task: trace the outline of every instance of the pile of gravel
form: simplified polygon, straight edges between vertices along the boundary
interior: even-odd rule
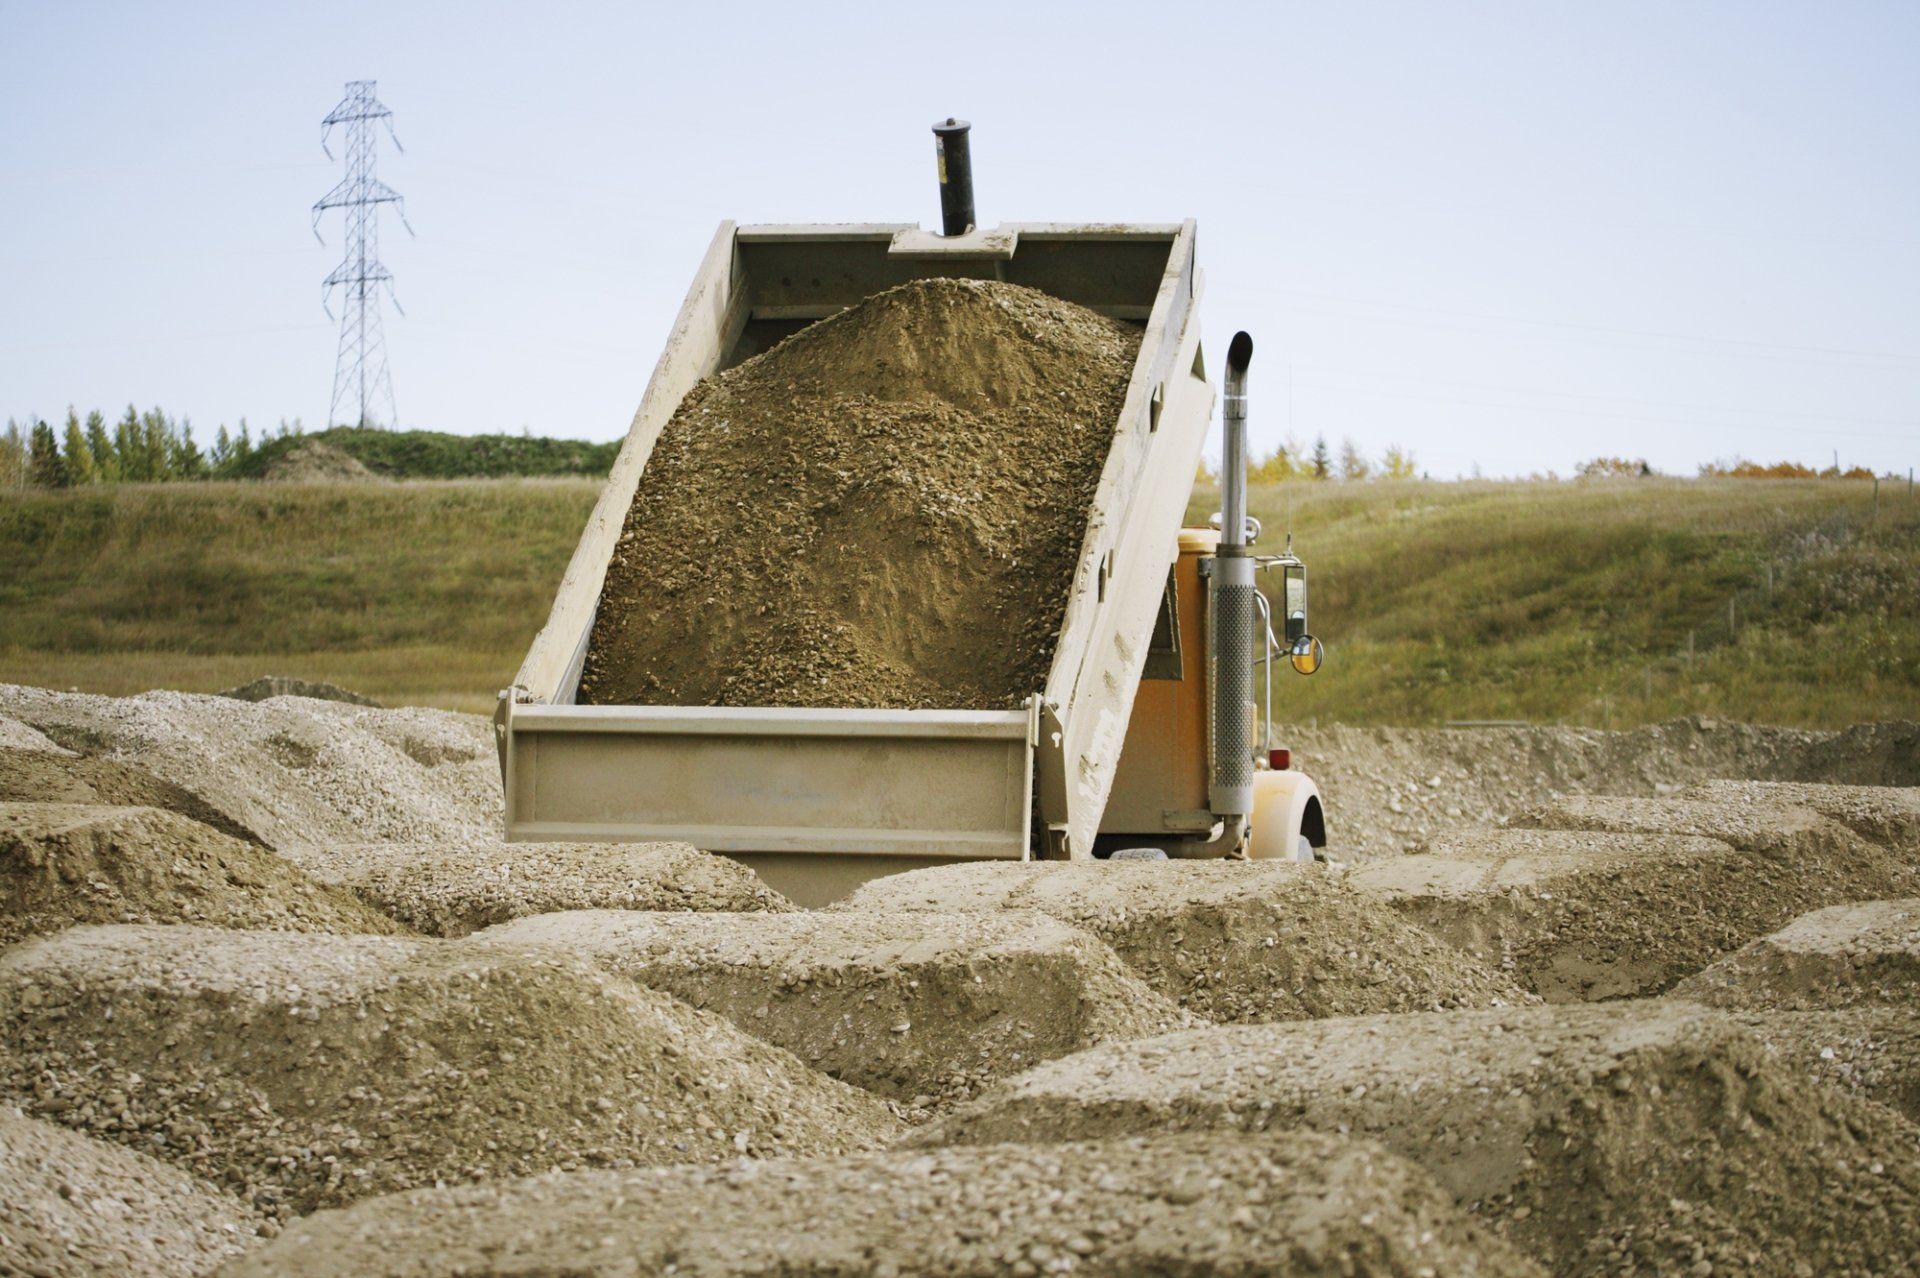
[[[903,911],[933,911],[942,916],[982,910],[1037,910],[1091,932],[1106,942],[1149,984],[1199,1016],[1219,1022],[1260,1022],[1379,1012],[1510,1005],[1532,1001],[1512,980],[1437,939],[1378,900],[1358,892],[1321,866],[1274,862],[1172,861],[1148,862],[975,863],[922,870],[873,880],[833,909],[893,915]]]
[[[1513,827],[1663,835],[1689,835],[1720,840],[1740,850],[1796,868],[1812,883],[1827,882],[1833,886],[1804,900],[1802,909],[1849,901],[1920,895],[1920,861],[1905,851],[1865,838],[1845,823],[1794,802],[1748,796],[1718,800],[1674,797],[1632,798],[1605,796],[1579,796],[1560,799],[1519,813],[1510,820]]]
[[[296,1223],[271,1246],[227,1270],[227,1278],[430,1278],[548,1274],[587,1278],[676,1273],[690,1278],[913,1276],[929,1278],[1035,1278],[1037,1274],[1233,1276],[1282,1273],[1300,1278],[1533,1278],[1538,1269],[1461,1215],[1421,1171],[1373,1145],[1303,1133],[1262,1139],[1185,1137],[1037,1147],[1007,1146],[797,1162],[746,1162],[727,1168],[549,1176],[504,1185],[394,1196]]]
[[[0,715],[0,751],[29,751],[50,753],[70,757],[73,752],[65,750],[36,729],[17,720]],[[4,767],[0,765],[0,772],[4,772]]]
[[[1029,287],[980,279],[916,279],[883,291],[694,386],[654,443],[608,565],[584,661],[579,699],[602,704],[1017,708],[1045,682],[1069,596],[1093,583],[1074,580],[1079,551],[1140,344],[1140,329]]]
[[[307,932],[394,934],[407,930],[344,891],[314,882],[277,855],[170,812],[151,809],[53,803],[0,803],[0,946],[81,923],[159,922]]]
[[[839,1152],[885,1142],[901,1130],[882,1102],[814,1071],[720,1019],[611,975],[564,951],[460,942],[123,926],[78,928],[0,952],[0,1096],[39,1116],[155,1154],[242,1195],[278,1218],[393,1190],[566,1168],[722,1161],[740,1156]]]
[[[261,846],[259,838],[190,791],[133,765],[100,758],[82,757],[54,746],[51,750],[0,748],[0,802],[49,802],[163,809],[236,838]]]
[[[1865,724],[1834,732],[1749,725],[1696,717],[1618,732],[1552,726],[1474,729],[1355,728],[1279,725],[1277,744],[1292,747],[1296,765],[1312,773],[1326,797],[1331,853],[1345,861],[1412,852],[1437,833],[1461,825],[1494,826],[1522,809],[1568,794],[1664,795],[1712,778],[1920,787],[1920,724],[1905,722]]]
[[[363,843],[485,838],[497,834],[503,818],[500,779],[490,727],[481,717],[413,707],[385,710],[286,696],[252,704],[225,697],[163,692],[116,698],[0,684],[0,713],[25,722],[69,750],[140,768],[190,793],[228,821],[279,851]]]
[[[738,861],[700,851],[685,843],[508,843],[492,838],[421,843],[386,843],[291,851],[287,855],[316,879],[346,888],[377,908],[428,934],[453,938],[522,917],[571,910],[602,909],[645,911],[789,911],[797,908]]]
[[[917,1145],[1090,1139],[1180,1131],[1248,1132],[1303,1128],[1366,1136],[1423,1166],[1451,1193],[1556,1275],[1638,1273],[1771,1275],[1910,1272],[1920,1226],[1920,1128],[1878,1106],[1805,1082],[1731,1020],[1688,1003],[1638,1002],[1216,1028],[1097,1048],[1041,1067],[996,1088],[908,1140]]]
[[[308,680],[296,677],[268,675],[257,678],[239,686],[223,690],[219,695],[240,700],[255,702],[282,696],[292,696],[340,702],[371,707],[381,706],[377,700],[329,682]]]
[[[1721,804],[1754,805],[1774,810],[1783,804],[1807,808],[1848,827],[1868,840],[1896,848],[1920,851],[1920,788],[1899,788],[1882,785],[1840,785],[1782,782],[1738,781],[1714,781],[1691,786],[1680,793],[1681,798]]]
[[[1825,1083],[1836,1084],[1920,1121],[1920,898],[1833,907],[1811,913],[1704,970],[1678,987],[1675,994],[1727,1010],[1794,1067]]]
[[[1198,1023],[1146,985],[1097,938],[1042,914],[1021,911],[944,915],[930,913],[658,914],[595,911],[545,915],[488,931],[478,939],[561,944],[622,974],[728,1017],[742,1029],[792,1052],[835,1077],[921,1107],[970,1095],[986,1082],[1109,1039],[1146,1037]]]
[[[50,1278],[90,1278],[96,1274],[128,1278],[187,1278],[203,1274],[259,1243],[262,1221],[243,1204],[184,1172],[143,1154],[26,1117],[10,1107],[0,1107],[0,1274]]]
[[[1677,991],[1684,997],[1721,1007],[1803,1010],[1900,1005],[1920,1009],[1920,899],[1898,899],[1836,906],[1807,913],[1773,934],[1757,940],[1689,980]]]
[[[1427,855],[1375,859],[1353,868],[1348,879],[1449,943],[1513,974],[1522,985],[1554,1003],[1655,994],[1818,903],[1875,896],[1905,879],[1886,857],[1812,859],[1762,855],[1699,836],[1503,828],[1436,835]]]

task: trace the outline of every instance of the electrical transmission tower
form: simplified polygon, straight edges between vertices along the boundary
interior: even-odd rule
[[[387,426],[398,424],[380,314],[381,286],[392,297],[392,275],[378,259],[378,205],[392,203],[408,230],[401,196],[376,178],[376,121],[383,122],[396,148],[403,151],[392,128],[392,112],[376,99],[374,80],[347,83],[345,97],[323,121],[322,146],[330,160],[333,156],[327,144],[335,125],[346,126],[345,177],[312,208],[315,238],[323,212],[334,207],[344,209],[345,253],[342,262],[323,282],[323,308],[332,319],[331,300],[337,288],[345,292],[328,425],[341,424],[342,403],[358,406],[354,424],[364,427],[382,423],[378,412],[384,407]]]

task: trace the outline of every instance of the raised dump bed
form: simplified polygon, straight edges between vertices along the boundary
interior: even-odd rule
[[[550,613],[496,715],[510,840],[682,840],[739,858],[803,904],[828,900],[881,873],[958,861],[1090,856],[1178,550],[1178,532],[1213,408],[1199,337],[1193,224],[1010,225],[943,238],[906,225],[741,226],[722,224],[698,272]],[[656,442],[688,391],[704,377],[738,364],[804,327],[896,285],[927,278],[996,280],[1028,286],[1141,328],[1142,338],[1087,518],[1047,676],[1019,710],[580,704],[580,681],[610,560]]]

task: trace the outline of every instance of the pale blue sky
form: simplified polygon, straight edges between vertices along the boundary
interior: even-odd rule
[[[1255,439],[1350,435],[1370,452],[1401,442],[1434,474],[1564,472],[1593,454],[1643,455],[1675,472],[1733,453],[1899,469],[1920,463],[1920,3],[1832,3],[857,5],[120,4],[0,2],[0,416],[157,404],[191,417],[205,438],[217,423],[325,417],[335,346],[318,291],[339,250],[314,243],[307,210],[339,177],[318,147],[318,124],[351,78],[376,78],[408,151],[383,151],[381,176],[405,195],[417,240],[389,222],[384,251],[408,314],[386,325],[404,425],[609,438],[624,432],[677,304],[716,221],[938,220],[928,123],[950,113],[971,118],[982,221],[1197,218],[1213,342],[1244,326],[1257,336]]]

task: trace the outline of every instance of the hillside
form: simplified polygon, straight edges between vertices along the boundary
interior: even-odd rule
[[[1902,488],[1883,488],[1877,519],[1872,484],[1854,481],[1651,480],[1582,483],[1412,482],[1360,485],[1300,483],[1255,488],[1249,508],[1265,525],[1262,550],[1278,551],[1289,526],[1310,573],[1311,626],[1328,644],[1328,666],[1310,679],[1287,673],[1276,685],[1276,719],[1431,725],[1453,719],[1513,719],[1624,727],[1698,713],[1762,722],[1828,727],[1920,714],[1920,506]],[[1197,492],[1189,513],[1197,523],[1218,507],[1213,492]]]
[[[376,476],[391,479],[434,479],[585,476],[605,476],[618,452],[620,440],[596,442],[532,436],[455,434],[422,430],[395,430],[334,427],[318,432],[277,437],[263,443],[233,467],[230,478],[257,479],[268,476],[278,460],[310,443],[319,442],[358,461]]]
[[[1310,680],[1282,671],[1275,713],[1286,720],[1413,725],[1484,717],[1622,727],[1692,713],[1811,727],[1920,714],[1920,505],[1889,489],[1874,520],[1871,486],[1854,481],[1650,481],[1585,484],[1472,483],[1300,484],[1255,488],[1251,507],[1269,529],[1263,548],[1277,550],[1289,521],[1312,572],[1313,629],[1328,643],[1329,666]],[[573,479],[343,485],[141,484],[0,497],[0,680],[97,691],[218,690],[270,673],[333,681],[386,700],[484,710],[511,676],[546,609],[598,488],[595,480]],[[1217,504],[1202,491],[1191,508],[1199,520]]]

